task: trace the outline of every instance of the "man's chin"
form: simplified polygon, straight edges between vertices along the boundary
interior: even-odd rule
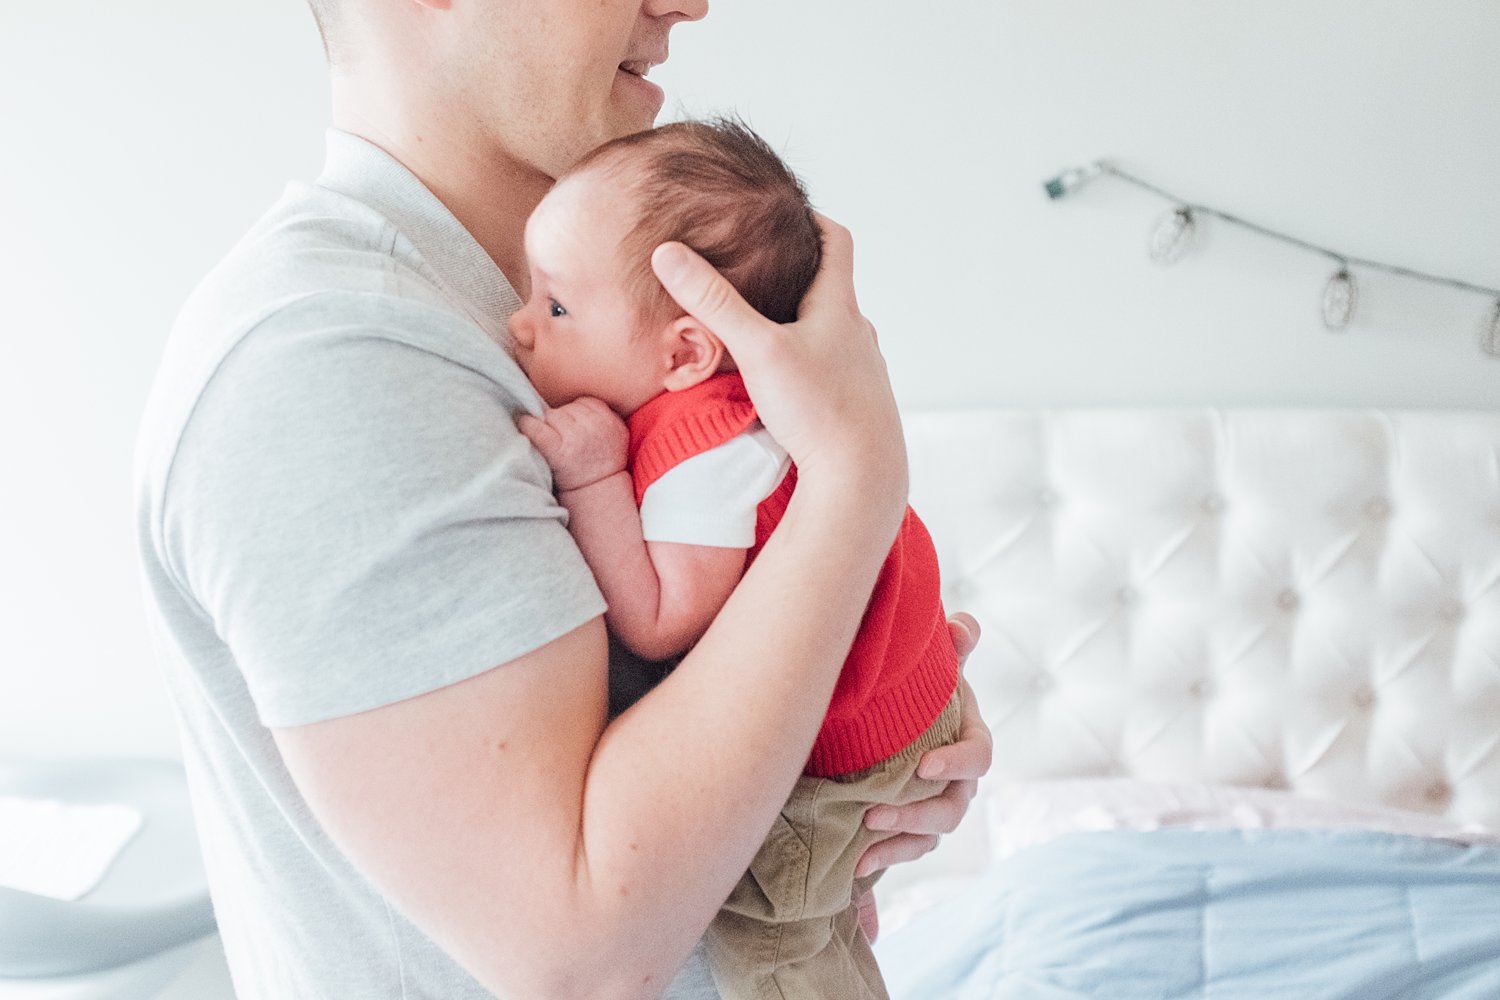
[[[644,77],[617,70],[612,91],[613,102],[622,119],[631,126],[620,135],[630,134],[652,128],[665,102],[665,94],[662,88]]]

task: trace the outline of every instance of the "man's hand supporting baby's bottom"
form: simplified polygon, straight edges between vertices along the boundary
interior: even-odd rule
[[[989,771],[992,758],[992,735],[980,715],[974,693],[965,679],[960,675],[961,720],[958,739],[954,743],[928,751],[918,766],[919,777],[948,780],[945,790],[937,796],[902,807],[874,806],[866,813],[865,826],[876,831],[895,831],[892,836],[869,847],[855,871],[859,878],[894,864],[919,858],[937,846],[941,834],[952,832],[963,818],[977,790],[977,781]],[[948,625],[960,658],[960,670],[979,641],[979,623],[965,612],[950,617]],[[868,892],[856,899],[863,928],[872,942],[878,934],[878,917],[872,892]]]

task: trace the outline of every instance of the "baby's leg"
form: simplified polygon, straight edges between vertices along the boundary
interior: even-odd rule
[[[887,1000],[886,990],[853,903],[854,869],[867,847],[889,834],[871,832],[862,825],[865,811],[876,803],[903,805],[938,793],[943,783],[917,778],[914,768],[927,749],[954,741],[958,730],[958,700],[956,695],[934,725],[909,747],[863,771],[830,779],[803,777],[799,782],[747,872],[709,928],[706,941],[716,984],[724,1000]],[[874,876],[861,880],[861,888],[873,884]]]

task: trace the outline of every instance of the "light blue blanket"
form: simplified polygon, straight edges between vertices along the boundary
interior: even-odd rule
[[[1362,831],[1169,831],[1076,834],[1023,852],[999,865],[962,895],[881,939],[875,948],[895,1000],[1166,1000],[1171,997],[1245,1000],[1500,1000],[1500,849]]]

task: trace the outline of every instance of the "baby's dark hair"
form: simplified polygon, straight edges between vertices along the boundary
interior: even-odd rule
[[[564,176],[605,169],[636,199],[637,216],[621,250],[630,264],[629,280],[632,299],[642,304],[644,321],[654,325],[682,312],[658,282],[650,265],[651,252],[662,242],[679,241],[691,247],[724,274],[751,306],[775,322],[792,322],[821,262],[821,237],[804,186],[768,144],[741,121],[731,118],[672,123],[605,143],[577,163]]]

